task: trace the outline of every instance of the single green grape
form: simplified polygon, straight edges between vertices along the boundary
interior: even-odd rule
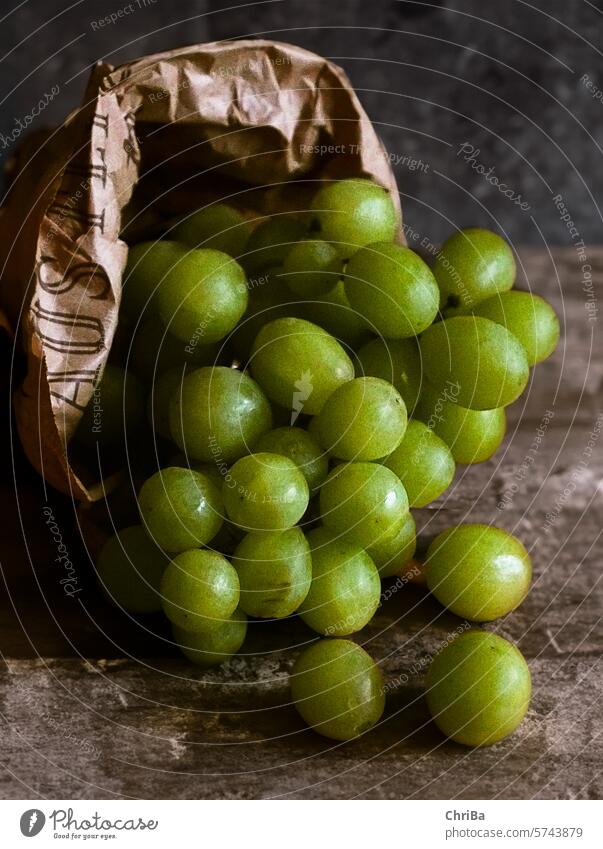
[[[393,533],[387,534],[378,539],[375,543],[367,548],[367,552],[373,560],[379,572],[381,578],[397,575],[404,566],[413,558],[416,548],[416,522],[409,510],[401,525]]]
[[[239,651],[244,642],[247,632],[247,617],[242,610],[238,609],[228,619],[209,631],[188,631],[176,625],[172,625],[173,636],[181,651],[191,662],[200,666],[213,666],[223,663]]]
[[[270,322],[261,329],[254,343],[251,362],[251,372],[270,400],[286,408],[312,415],[319,413],[327,399],[337,387],[354,377],[354,368],[352,362],[335,338],[313,323],[298,318],[281,318]]]
[[[223,202],[205,207],[190,215],[178,224],[170,234],[173,239],[192,248],[207,248],[220,251],[232,257],[238,258],[244,254],[251,231],[251,227],[241,213],[233,207]]]
[[[445,241],[436,258],[434,272],[441,294],[443,304],[473,308],[481,301],[495,294],[511,289],[515,281],[516,267],[513,254],[507,242],[495,233],[481,228],[468,228],[455,233]]]
[[[283,455],[293,461],[306,480],[311,494],[316,493],[328,475],[328,457],[311,434],[302,428],[285,426],[268,432],[259,439],[255,447],[256,451]]]
[[[322,446],[334,457],[349,461],[373,461],[390,454],[400,443],[408,426],[406,408],[401,396],[391,384],[379,378],[369,377],[360,377],[342,384],[327,400],[317,418],[317,430]]]
[[[146,382],[154,381],[158,375],[178,366],[189,365],[199,367],[205,365],[217,364],[219,356],[219,343],[197,344],[197,339],[191,340],[191,344],[185,343],[166,330],[159,316],[148,315],[136,326],[129,351],[131,366],[137,375]]]
[[[418,345],[415,338],[392,340],[387,340],[380,338],[376,338],[363,345],[357,353],[357,360],[356,371],[357,376],[373,376],[389,381],[401,395],[406,405],[408,412],[412,413],[418,400],[422,385],[422,369]]]
[[[294,526],[302,517],[309,503],[309,489],[305,478],[293,461],[281,455],[264,452],[249,455],[238,460],[231,468],[224,481],[223,488],[223,498],[227,513],[230,519],[242,528],[260,531],[275,530],[285,530]]]
[[[226,367],[196,369],[182,381],[181,391],[172,397],[170,408],[170,428],[174,441],[187,456],[196,460],[209,461],[222,465],[231,463],[250,451],[257,439],[272,427],[272,415],[270,405],[259,386],[246,373]]]
[[[310,298],[326,294],[334,288],[341,276],[343,268],[343,262],[335,246],[328,242],[317,240],[305,240],[295,243],[285,258],[283,265],[283,276],[289,288],[298,295]]]
[[[247,309],[248,295],[246,276],[240,265],[225,253],[211,249],[198,249],[185,253],[167,274],[157,297],[158,311],[168,330],[190,346],[215,342],[225,337],[236,325]]]
[[[248,241],[246,254],[242,261],[248,273],[253,274],[265,269],[283,265],[284,261],[292,246],[306,235],[306,229],[303,223],[287,214],[280,214],[261,222],[253,231]]]
[[[177,366],[160,375],[152,386],[150,395],[147,400],[147,416],[151,425],[153,432],[167,439],[171,439],[170,420],[170,403],[175,394],[180,392],[185,373],[185,366]]]
[[[123,444],[128,433],[134,433],[144,418],[145,405],[142,385],[135,375],[116,365],[107,364],[85,409],[74,436],[79,443],[91,446],[97,444],[104,446]]]
[[[525,548],[517,538],[501,529],[491,526],[479,524],[461,524],[439,534],[430,545],[426,558],[428,588],[443,605],[459,616],[475,621],[490,621],[505,615],[516,608],[526,597],[531,582],[532,572],[531,560]]]
[[[525,291],[507,291],[480,302],[473,312],[474,314],[501,324],[517,338],[526,351],[529,365],[532,366],[550,356],[556,348],[560,333],[559,321],[552,307],[542,298]]]
[[[473,316],[457,316],[434,324],[425,331],[419,341],[425,375],[439,391],[448,385],[455,385],[456,399],[462,406],[472,409],[487,410],[511,404],[523,391],[529,378],[529,368],[526,352],[516,337],[501,325],[484,318]]]
[[[359,646],[347,639],[319,640],[303,651],[293,667],[290,680],[292,699],[297,710],[306,723],[323,736],[338,740],[348,740],[363,734],[378,722],[382,715],[385,705],[385,693],[381,672],[368,653]]]
[[[385,242],[379,242],[366,246],[352,256],[345,269],[345,290],[350,303],[366,320],[371,330],[387,338],[399,339],[415,336],[431,325],[438,313],[439,293],[437,284],[430,268],[419,256],[407,247]]]
[[[312,562],[309,545],[300,528],[294,527],[284,531],[266,531],[247,534],[237,547],[233,559],[233,564],[238,571],[241,591],[240,606],[247,614],[261,618],[283,618],[295,612],[307,596],[312,580]]]
[[[136,244],[129,248],[127,262],[123,277],[122,299],[120,306],[126,314],[136,319],[151,309],[155,304],[159,290],[163,285],[167,274],[186,252],[186,248],[175,241],[163,240],[159,241],[148,241]]]
[[[285,283],[280,268],[272,268],[258,274],[248,281],[249,295],[248,307],[243,317],[227,339],[228,348],[244,363],[249,359],[256,336],[265,324],[276,319],[290,316],[293,308],[289,302],[293,296]]]
[[[366,179],[347,179],[326,184],[318,190],[312,202],[312,231],[317,237],[333,243],[342,257],[348,257],[358,249],[367,244],[380,241],[393,241],[396,235],[398,224],[396,209],[388,190]]]
[[[362,629],[373,617],[379,605],[381,590],[379,574],[370,556],[359,546],[334,536],[326,537],[323,528],[317,534],[312,531],[306,536],[312,548],[311,563],[312,580],[310,588],[298,611],[303,621],[314,630],[325,636],[346,636]]]
[[[425,385],[415,413],[418,419],[426,423],[449,447],[455,462],[461,464],[473,464],[482,462],[490,458],[500,446],[506,432],[506,417],[503,407],[490,410],[471,410],[457,404],[455,400],[456,385],[450,385],[440,392],[436,391],[433,387]]]
[[[324,524],[332,530],[366,549],[383,537],[395,532],[404,520],[409,508],[407,495],[399,478],[390,470],[383,466],[370,463],[348,463],[336,467],[329,475],[320,492],[320,507]]]
[[[172,623],[178,627],[191,632],[209,631],[218,628],[228,621],[238,606],[240,593],[238,576],[236,571],[226,558],[216,552],[196,549],[180,553],[170,563],[164,573],[161,583],[162,604],[165,614]]]
[[[404,485],[411,507],[424,507],[440,496],[451,484],[455,471],[455,463],[449,447],[439,436],[419,420],[410,420],[404,436],[396,449],[384,460],[384,464],[398,476]]]
[[[165,554],[150,540],[142,526],[137,525],[122,529],[105,543],[100,552],[96,564],[97,577],[104,592],[117,606],[131,613],[151,613],[161,610],[160,584],[163,573],[168,565],[169,561]]]
[[[486,631],[470,630],[460,635],[436,655],[429,668],[426,681],[426,699],[431,716],[444,734],[459,743],[470,746],[479,746],[492,744],[510,735],[521,723],[528,709],[531,695],[531,677],[527,663],[518,649],[504,638]]]
[[[301,306],[301,316],[318,325],[328,332],[344,346],[349,349],[355,349],[365,342],[370,335],[369,327],[362,314],[352,307],[346,295],[344,281],[340,279],[333,289],[325,294],[314,296]]]
[[[224,509],[220,492],[210,478],[191,469],[172,467],[161,470],[153,475],[143,484],[138,497],[138,503],[142,521],[152,539],[165,551],[177,553],[203,545],[213,539],[222,526]]]

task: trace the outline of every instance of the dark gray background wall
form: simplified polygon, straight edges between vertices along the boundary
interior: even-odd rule
[[[394,0],[269,0],[236,6],[237,0],[6,0],[0,3],[0,154],[5,160],[19,141],[19,125],[43,96],[49,103],[31,127],[60,121],[80,100],[89,68],[98,57],[117,64],[143,54],[200,41],[256,35],[291,41],[325,55],[345,68],[393,157],[401,159],[396,168],[406,219],[415,230],[438,242],[456,225],[480,224],[500,228],[514,243],[574,243],[554,198],[560,194],[581,238],[590,243],[603,242],[600,206],[603,195],[603,0],[481,0],[399,3]],[[129,5],[129,12],[114,23],[100,28],[94,22]],[[506,195],[494,183],[495,177],[507,187]]]

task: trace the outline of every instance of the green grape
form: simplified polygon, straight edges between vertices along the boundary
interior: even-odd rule
[[[442,297],[442,302],[454,306],[473,307],[481,301],[495,294],[511,289],[515,281],[516,269],[514,257],[509,245],[497,234],[481,228],[468,228],[454,234],[446,240],[436,258],[434,272]]]
[[[384,464],[398,476],[404,485],[411,507],[424,507],[440,496],[451,484],[455,471],[455,463],[449,447],[444,441],[421,421],[411,419],[400,445],[384,460]]]
[[[516,337],[502,326],[485,318],[470,316],[460,316],[441,321],[429,327],[421,337],[420,346],[425,374],[438,390],[449,384],[456,385],[456,401],[469,409],[488,410],[508,405],[518,398],[527,384],[529,373],[528,361],[525,350]]]
[[[311,300],[302,305],[301,310],[303,316],[333,335],[343,345],[353,349],[359,347],[369,335],[369,328],[363,316],[353,309],[346,295],[343,280],[339,280],[333,290],[321,296],[317,295]]]
[[[368,245],[353,255],[346,267],[345,274],[345,291],[350,303],[366,320],[372,331],[387,338],[398,339],[415,336],[425,330],[434,320],[438,312],[439,298],[438,286],[428,265],[415,253],[407,247],[383,242]]]
[[[191,469],[170,467],[153,474],[143,485],[137,498],[142,521],[153,540],[166,551],[174,553],[182,552],[205,544],[212,540],[221,528],[224,510],[220,493],[210,478]]]
[[[376,338],[362,346],[357,353],[357,359],[358,363],[356,369],[357,376],[373,376],[389,381],[401,395],[409,412],[413,411],[418,400],[422,384],[422,368],[417,341],[411,338],[407,339],[391,340]]]
[[[239,582],[237,572],[227,559],[216,552],[198,549],[182,552],[173,559],[165,571],[161,583],[162,604],[165,614],[172,623],[182,629],[193,632],[210,631],[223,625],[233,614],[239,603]]]
[[[285,284],[280,268],[273,268],[265,271],[248,281],[249,295],[248,307],[244,315],[227,340],[229,348],[243,361],[248,361],[256,337],[263,326],[273,320],[291,315],[292,308],[289,303],[292,296],[290,291]]]
[[[285,258],[283,265],[283,274],[288,287],[299,296],[306,296],[310,298],[326,294],[334,288],[341,276],[343,268],[343,262],[335,247],[331,243],[319,240],[305,240],[295,244]]]
[[[461,524],[439,534],[430,545],[427,555],[427,585],[435,597],[446,607],[459,616],[475,621],[490,621],[505,615],[517,607],[524,599],[528,592],[532,574],[531,560],[527,551],[517,538],[501,529],[492,526],[477,524]]]
[[[386,189],[366,179],[348,179],[326,184],[316,193],[311,205],[313,213],[312,230],[320,238],[333,243],[343,257],[348,257],[359,248],[367,244],[379,241],[391,241],[395,238],[398,226],[397,214],[393,201]]]
[[[360,547],[331,535],[327,537],[323,528],[318,533],[310,532],[307,539],[312,547],[311,565],[312,577],[310,589],[298,610],[302,620],[315,631],[325,636],[345,636],[360,630],[372,619],[379,605],[381,590],[379,574],[370,556]]]
[[[332,530],[366,549],[383,537],[395,532],[404,520],[409,508],[407,495],[399,478],[390,470],[382,466],[370,463],[351,463],[337,466],[329,475],[320,492],[320,507],[324,524]]]
[[[300,529],[294,527],[284,531],[266,531],[247,534],[236,548],[233,563],[238,572],[241,591],[240,606],[247,614],[262,618],[283,618],[295,612],[307,596],[312,580],[312,562],[309,545]]]
[[[255,447],[256,451],[283,455],[293,461],[306,480],[311,494],[316,493],[328,475],[328,458],[312,435],[302,428],[284,426],[268,432],[259,439]]]
[[[247,309],[248,297],[246,276],[240,265],[225,253],[210,249],[200,249],[187,252],[167,274],[157,297],[159,314],[169,331],[190,346],[215,342],[225,337],[236,325]]]
[[[282,214],[267,219],[258,225],[249,238],[246,254],[242,261],[249,274],[265,269],[283,265],[284,261],[292,246],[306,235],[305,227],[301,222],[287,215]]]
[[[238,460],[231,468],[224,481],[223,488],[223,498],[227,513],[230,519],[242,528],[259,531],[274,530],[285,530],[294,526],[302,517],[308,505],[309,499],[309,490],[305,478],[293,461],[284,456],[263,452],[249,455]]]
[[[187,364],[199,366],[216,364],[219,352],[219,345],[215,343],[205,345],[197,344],[197,339],[191,340],[191,344],[187,344],[166,330],[159,317],[149,315],[136,326],[131,342],[130,361],[133,369],[140,378],[149,382],[170,369]]]
[[[295,318],[281,318],[270,322],[261,329],[254,343],[251,364],[252,374],[271,400],[289,409],[311,415],[319,413],[327,399],[337,387],[354,377],[354,368],[352,362],[336,339],[316,325],[304,320]]]
[[[142,526],[138,525],[122,529],[105,543],[100,552],[96,564],[96,572],[103,591],[119,607],[131,613],[149,613],[161,610],[160,584],[163,573],[169,562],[165,554],[149,539]]]
[[[108,445],[123,444],[127,433],[134,433],[144,419],[144,391],[138,379],[132,374],[117,366],[107,364],[85,409],[74,436],[77,441],[86,445]]]
[[[324,405],[317,419],[317,430],[322,446],[334,457],[349,461],[372,461],[388,455],[400,444],[407,426],[407,416],[405,404],[397,390],[387,381],[372,377],[361,377],[347,382],[334,391]]]
[[[161,374],[153,385],[147,401],[147,415],[154,433],[171,440],[170,421],[170,403],[173,396],[180,391],[184,377],[184,366],[177,366]]]
[[[429,667],[426,683],[426,699],[431,716],[444,734],[459,743],[470,746],[479,746],[492,744],[508,736],[519,726],[529,707],[531,692],[531,677],[527,663],[518,649],[500,636],[482,630],[470,630],[457,637],[436,656]]]
[[[128,315],[136,319],[149,310],[155,303],[159,290],[163,283],[167,274],[171,269],[186,253],[186,248],[174,241],[163,240],[144,242],[134,245],[129,249],[127,262],[123,277],[122,299],[120,307]]]
[[[501,324],[517,338],[526,351],[529,365],[532,366],[550,356],[556,348],[560,334],[559,321],[552,307],[541,297],[522,291],[508,291],[481,301],[473,311],[474,314]]]
[[[304,650],[297,659],[291,674],[291,687],[292,699],[297,710],[306,723],[323,736],[338,740],[348,740],[363,734],[378,722],[382,715],[385,705],[385,696],[382,676],[378,667],[364,649],[349,640],[335,639],[318,641]]]
[[[247,618],[243,610],[237,609],[230,618],[211,630],[195,632],[186,630],[176,625],[172,626],[173,636],[181,651],[192,663],[206,667],[220,664],[226,661],[241,648],[247,633]]]
[[[172,397],[170,412],[170,426],[173,439],[186,455],[196,460],[209,461],[219,464],[229,464],[250,451],[256,440],[273,425],[270,406],[259,386],[246,374],[235,369],[217,367],[199,369],[186,376],[182,383],[181,392]]]
[[[222,252],[232,257],[239,257],[244,253],[251,231],[249,224],[241,213],[233,207],[223,203],[219,203],[205,207],[190,215],[178,224],[170,234],[173,239],[192,248],[208,248]]]
[[[416,413],[417,418],[426,423],[449,447],[456,463],[465,464],[480,463],[490,458],[500,446],[506,432],[506,417],[503,407],[490,410],[472,410],[462,407],[455,402],[455,386],[449,386],[443,392],[438,392],[430,386],[425,385],[419,401]]]
[[[400,527],[388,535],[383,536],[367,549],[367,553],[371,556],[379,572],[381,578],[397,575],[409,562],[413,558],[416,548],[416,525],[412,514],[408,512]]]

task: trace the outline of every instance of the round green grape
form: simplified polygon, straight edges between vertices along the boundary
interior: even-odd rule
[[[385,705],[385,694],[382,676],[378,667],[364,649],[349,640],[333,639],[318,641],[303,651],[298,658],[291,672],[291,694],[297,710],[306,723],[323,736],[337,740],[348,740],[363,734],[378,722],[382,715]]]
[[[262,222],[253,231],[248,241],[246,254],[242,261],[248,273],[252,274],[265,269],[283,265],[284,261],[292,246],[306,235],[306,229],[302,223],[288,215],[277,215]]]
[[[350,303],[366,320],[372,331],[390,339],[400,339],[415,336],[431,325],[437,315],[439,303],[439,289],[430,268],[418,255],[408,248],[390,243],[377,243],[368,245],[353,255],[345,269],[345,291]]]
[[[443,304],[473,308],[481,301],[495,294],[511,289],[515,281],[516,267],[513,254],[508,244],[494,232],[479,228],[467,228],[456,233],[447,239],[438,253],[434,266],[434,272],[441,294]]]
[[[330,182],[319,189],[312,202],[312,231],[318,237],[334,244],[342,257],[349,257],[359,248],[370,243],[381,241],[393,241],[396,235],[398,224],[396,209],[388,190],[366,179],[347,179],[342,181]]]
[[[488,410],[508,405],[518,398],[526,386],[530,374],[526,352],[516,337],[501,325],[484,318],[473,316],[457,316],[437,323],[428,328],[421,337],[420,346],[425,374],[437,390],[450,385],[456,387],[456,400],[463,406],[471,409]]]
[[[161,589],[163,608],[166,615],[173,624],[187,631],[199,632],[212,630],[219,627],[229,620],[239,604],[239,582],[237,572],[227,559],[216,552],[196,549],[181,553],[174,558],[165,570],[161,583]]]
[[[353,309],[345,293],[345,286],[343,280],[339,280],[333,289],[325,294],[316,296],[302,305],[301,310],[303,317],[318,325],[328,332],[345,347],[355,349],[365,342],[369,335],[369,327],[363,316]]]
[[[531,677],[527,663],[518,649],[500,636],[482,630],[470,630],[457,637],[436,656],[429,667],[426,683],[426,699],[431,716],[444,734],[459,743],[469,746],[489,745],[501,740],[516,730],[528,710],[531,693]]]
[[[283,618],[295,612],[307,596],[312,580],[312,562],[309,545],[300,529],[294,527],[284,531],[268,531],[247,534],[236,548],[232,563],[238,571],[241,591],[240,606],[247,614],[261,618]]]
[[[185,372],[185,366],[177,366],[160,375],[153,385],[147,401],[147,415],[153,431],[166,439],[171,439],[170,420],[170,403],[175,394],[180,392]]]
[[[379,572],[381,578],[397,575],[404,566],[413,558],[416,548],[416,524],[412,515],[409,511],[401,525],[392,533],[383,536],[372,545],[367,548],[367,552],[373,560]]]
[[[138,503],[142,521],[152,539],[164,550],[173,553],[182,552],[205,544],[214,538],[222,526],[224,509],[220,492],[210,478],[191,469],[172,467],[161,470],[153,475],[143,484],[138,497]]]
[[[399,478],[390,470],[383,466],[370,463],[348,463],[336,467],[329,475],[320,492],[320,507],[324,524],[332,530],[366,549],[399,528],[405,518],[409,508],[407,495]]]
[[[145,405],[143,388],[136,376],[115,365],[107,364],[85,409],[74,436],[77,441],[88,446],[98,444],[107,446],[124,443],[127,433],[134,433],[144,418]]]
[[[192,248],[207,248],[220,251],[232,257],[239,257],[244,254],[251,231],[250,225],[239,211],[225,203],[219,203],[205,207],[190,215],[178,224],[170,234],[173,239]]]
[[[194,664],[205,667],[217,665],[226,661],[242,648],[247,632],[247,618],[243,610],[237,609],[230,618],[211,630],[197,632],[189,631],[175,625],[172,626],[173,636],[183,654]]]
[[[319,413],[328,397],[342,384],[354,377],[354,368],[352,362],[336,339],[317,325],[298,318],[281,318],[270,322],[261,329],[254,343],[251,364],[252,374],[270,399],[285,408],[311,415]]]
[[[220,464],[229,464],[249,452],[258,438],[272,427],[272,415],[270,405],[257,383],[245,373],[225,367],[208,368],[197,370],[186,376],[182,383],[181,391],[172,397],[170,408],[170,428],[174,441],[187,456],[196,460],[209,461]]]
[[[331,456],[348,461],[373,461],[390,454],[400,443],[406,430],[407,416],[405,404],[397,390],[387,381],[372,377],[360,377],[341,385],[326,401],[317,419],[317,430],[321,443]]]
[[[189,250],[166,275],[157,297],[157,302],[159,313],[168,330],[191,346],[215,342],[225,337],[236,325],[247,309],[248,295],[246,276],[240,265],[225,253],[210,249]]]
[[[531,582],[532,568],[528,552],[517,538],[501,529],[492,526],[477,524],[461,524],[439,534],[430,545],[427,555],[427,585],[435,597],[446,607],[459,616],[475,621],[490,621],[505,615],[516,608],[526,597]]]
[[[406,405],[408,412],[412,413],[418,400],[422,385],[422,369],[418,345],[414,338],[394,340],[388,340],[376,338],[362,346],[357,353],[357,365],[356,370],[357,376],[373,376],[389,381],[401,395]]]
[[[285,530],[294,526],[302,517],[309,503],[309,489],[305,478],[293,461],[281,455],[264,452],[249,455],[238,460],[231,468],[224,481],[223,488],[223,499],[229,518],[240,527],[255,531]]]
[[[137,319],[155,304],[159,289],[163,286],[166,275],[173,267],[186,253],[186,248],[174,241],[163,240],[159,241],[149,241],[136,244],[129,249],[127,262],[123,277],[122,301],[120,306],[127,315]]]
[[[379,574],[370,556],[361,547],[333,536],[326,537],[322,528],[318,533],[312,532],[308,533],[308,540],[312,548],[311,565],[312,577],[310,589],[298,611],[303,621],[314,630],[325,636],[346,636],[362,629],[373,617],[379,605],[381,590]]]
[[[328,242],[317,240],[304,240],[294,245],[285,258],[283,265],[283,276],[289,288],[299,296],[313,297],[327,294],[335,287],[341,276],[343,268],[343,262],[335,246]]]
[[[151,613],[161,610],[160,584],[162,576],[169,562],[165,554],[150,540],[142,526],[138,525],[122,529],[105,543],[100,552],[96,564],[97,577],[104,592],[117,606],[131,613]]]
[[[440,496],[451,484],[455,471],[455,463],[449,447],[442,439],[423,423],[417,420],[410,420],[405,435],[396,449],[384,460],[384,464],[398,476],[404,485],[411,507],[424,507]]]
[[[550,356],[556,348],[560,333],[559,321],[552,307],[541,297],[522,291],[508,291],[481,301],[473,311],[474,314],[501,324],[517,338],[526,351],[529,365],[532,366]]]
[[[268,432],[259,439],[255,447],[256,451],[283,455],[293,461],[306,480],[311,494],[316,493],[328,475],[328,458],[312,435],[302,428],[284,426]]]
[[[429,426],[448,446],[456,463],[463,464],[473,464],[482,462],[490,458],[499,447],[505,435],[506,427],[506,418],[504,408],[489,410],[472,410],[462,407],[455,402],[455,386],[449,387],[441,393],[431,387],[425,386],[421,395],[415,415]]]

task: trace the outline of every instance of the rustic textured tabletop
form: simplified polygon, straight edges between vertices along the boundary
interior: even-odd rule
[[[445,526],[462,520],[493,521],[520,536],[533,556],[535,572],[532,592],[517,611],[495,624],[495,630],[520,645],[533,673],[533,701],[526,720],[513,736],[492,747],[472,751],[444,740],[430,720],[422,697],[423,675],[434,652],[466,623],[445,611],[419,587],[389,581],[380,613],[357,638],[382,665],[389,696],[384,718],[372,732],[353,742],[335,745],[306,728],[288,701],[287,674],[298,647],[313,636],[300,622],[286,621],[267,639],[261,628],[254,627],[243,654],[210,673],[183,663],[169,644],[159,621],[134,623],[102,601],[74,530],[73,505],[52,491],[47,491],[18,451],[2,472],[1,553],[3,583],[0,604],[0,713],[3,724],[0,747],[0,797],[108,798],[131,797],[156,798],[600,798],[603,794],[603,656],[602,602],[603,440],[603,357],[601,332],[593,293],[603,282],[603,248],[587,252],[595,290],[574,248],[520,252],[523,282],[552,301],[562,318],[564,334],[555,357],[537,368],[528,392],[510,409],[508,435],[498,454],[484,465],[458,468],[454,486],[428,509],[416,512],[423,539]],[[58,546],[64,544],[74,565],[78,593],[66,595]],[[57,522],[50,532],[44,507]]]

